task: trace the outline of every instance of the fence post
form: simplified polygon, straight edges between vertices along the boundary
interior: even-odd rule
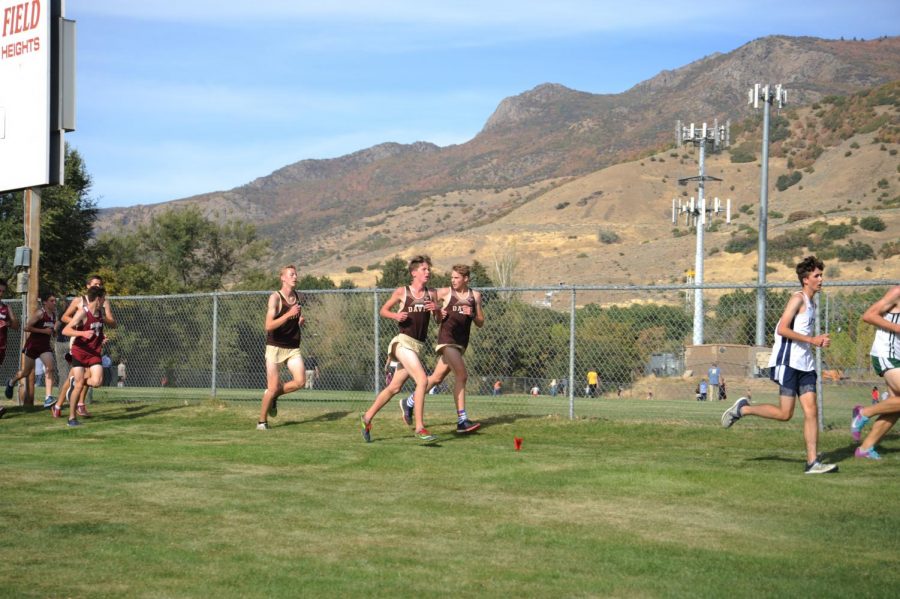
[[[817,397],[818,431],[823,432],[824,430],[823,389],[824,391],[822,372],[822,356],[821,347],[817,346],[815,352],[815,365],[818,376],[816,385]],[[821,302],[821,296],[816,303],[816,316],[814,326],[814,332],[815,336],[821,335],[821,326],[822,320],[818,306]],[[828,299],[825,295],[825,306],[827,312],[828,304]]]
[[[571,291],[570,304],[569,341],[569,383],[568,387],[569,397],[569,419],[575,419],[574,402],[575,376],[575,323],[576,301],[576,292],[573,287]]]
[[[373,292],[373,320],[374,342],[373,354],[374,358],[374,389],[376,397],[381,392],[381,369],[379,356],[380,340],[380,320],[378,298],[377,290]]]
[[[211,394],[214,399],[216,397],[217,389],[217,344],[218,338],[217,331],[218,325],[217,321],[218,311],[218,293],[214,291],[213,296],[212,321],[212,353],[211,360]]]

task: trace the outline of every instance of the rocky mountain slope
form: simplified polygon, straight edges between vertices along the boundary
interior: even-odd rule
[[[436,255],[488,262],[487,255],[511,247],[533,267],[546,257],[548,268],[530,268],[526,283],[542,281],[597,282],[599,275],[611,281],[678,280],[685,269],[674,258],[690,240],[671,234],[671,200],[686,190],[672,186],[678,178],[696,174],[696,165],[687,151],[670,149],[676,120],[741,120],[754,114],[745,105],[746,91],[756,82],[782,82],[793,105],[810,105],[830,95],[847,93],[900,78],[900,37],[869,41],[833,41],[775,36],[756,40],[729,53],[709,56],[674,71],[667,71],[620,94],[596,95],[549,83],[502,102],[478,135],[467,143],[443,148],[424,142],[408,145],[386,143],[336,159],[299,161],[236,189],[154,205],[104,211],[97,228],[99,232],[130,226],[174,205],[191,203],[218,217],[251,219],[275,242],[273,263],[288,259],[314,272],[344,278],[348,265],[372,266],[385,256],[430,246]],[[796,187],[786,190],[783,201],[807,204],[813,189],[818,203],[846,204],[847,190],[837,192],[833,181],[849,164],[841,164],[840,145],[817,158],[836,161],[834,172],[816,166],[804,182],[805,197]],[[709,159],[708,168],[721,169],[727,190],[707,189],[707,195],[733,196],[736,205],[756,203],[760,169],[757,163],[733,164],[726,155]],[[638,264],[661,261],[640,251],[652,243],[655,253],[674,259],[665,274],[653,275]],[[772,163],[772,183],[793,157],[776,154]],[[620,239],[612,245],[598,240],[601,227],[615,231]],[[603,269],[593,266],[595,254],[618,254]],[[726,228],[710,235],[707,247],[723,246]],[[888,161],[874,170],[897,177]],[[713,261],[732,258],[718,247]],[[861,161],[863,152],[851,153],[847,160]],[[872,187],[877,180],[847,184]],[[361,285],[372,271],[358,275]],[[737,212],[747,224],[751,215]]]

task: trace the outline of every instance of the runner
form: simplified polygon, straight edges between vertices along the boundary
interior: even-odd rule
[[[5,397],[11,400],[13,393],[13,387],[16,382],[27,377],[34,371],[35,361],[41,359],[45,369],[46,397],[44,402],[46,406],[53,403],[52,388],[54,379],[55,367],[53,352],[51,348],[51,339],[57,329],[56,310],[57,299],[54,293],[45,290],[41,295],[41,307],[36,310],[25,324],[24,331],[29,333],[23,352],[24,356],[22,369],[17,372],[15,376],[8,380],[5,389]]]
[[[482,307],[481,293],[469,288],[470,266],[460,264],[453,266],[451,274],[451,287],[437,290],[438,303],[442,306],[441,313],[442,319],[438,334],[438,344],[435,349],[439,357],[433,373],[428,378],[426,392],[440,384],[452,370],[454,374],[454,395],[456,403],[458,419],[456,433],[470,433],[476,431],[481,425],[470,420],[467,415],[465,394],[467,378],[467,369],[463,357],[468,345],[472,322],[479,328],[484,325],[485,319]],[[403,419],[407,425],[413,425],[414,394],[411,394],[400,402]]]

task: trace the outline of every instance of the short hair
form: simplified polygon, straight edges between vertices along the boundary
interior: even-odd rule
[[[424,263],[432,267],[432,263],[430,257],[426,255],[418,255],[413,257],[410,261],[408,265],[408,270],[410,274],[417,269]]]
[[[470,277],[471,270],[469,265],[463,264],[457,264],[452,267],[452,271],[454,271],[464,277]]]
[[[101,286],[90,286],[87,291],[87,297],[88,301],[93,301],[99,297],[105,297],[105,288]]]
[[[286,271],[290,269],[297,271],[296,267],[292,264],[288,264],[290,265],[283,266],[280,270],[280,272],[279,276],[283,276]]]
[[[51,297],[56,297],[56,293],[48,289],[46,289],[39,292],[39,301],[42,302],[47,301]]]
[[[87,281],[88,285],[92,280],[99,280],[101,286],[103,285],[104,281],[103,277],[97,274],[93,274],[88,276]]]
[[[801,284],[802,285],[804,279],[808,277],[811,273],[817,269],[820,270],[824,270],[824,263],[815,256],[811,255],[803,259],[796,267],[796,273]]]

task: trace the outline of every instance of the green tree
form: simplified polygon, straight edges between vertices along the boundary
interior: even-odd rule
[[[132,294],[193,292],[218,290],[242,279],[245,273],[252,278],[253,286],[268,282],[272,278],[254,267],[268,250],[268,241],[258,239],[254,225],[237,221],[230,221],[220,224],[204,216],[197,207],[192,207],[168,210],[152,217],[149,223],[140,226],[136,232],[102,235],[97,244],[102,272],[109,278],[115,292]]]
[[[90,197],[91,179],[81,155],[67,146],[65,152],[65,185],[46,187],[40,191],[41,199],[40,281],[42,287],[53,289],[58,293],[74,292],[83,286],[85,277],[95,268],[95,251],[91,243],[93,228],[97,214],[96,202]],[[23,192],[0,194],[0,271],[8,276],[13,272],[12,263],[15,247],[24,245]]]
[[[394,288],[406,285],[410,282],[410,277],[408,269],[408,262],[399,257],[395,256],[385,261],[381,269],[382,274],[376,278],[376,288]]]

